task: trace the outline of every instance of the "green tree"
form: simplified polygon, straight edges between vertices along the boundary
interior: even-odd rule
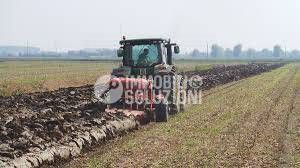
[[[279,57],[283,56],[284,53],[283,50],[282,50],[280,45],[275,45],[273,49],[273,56],[275,57]]]
[[[223,57],[224,55],[224,49],[220,46],[216,44],[213,44],[211,47],[211,57],[217,58],[218,57]]]
[[[236,57],[241,57],[242,51],[242,46],[243,45],[239,44],[235,46],[234,47],[233,52],[233,56]]]
[[[224,57],[232,57],[233,56],[233,52],[230,48],[226,48],[225,51],[224,55],[226,56]]]
[[[201,56],[201,54],[199,50],[198,49],[194,49],[191,53],[191,55],[193,58],[197,58]]]
[[[292,50],[289,55],[291,56],[289,57],[296,58],[300,58],[300,51],[298,50]]]
[[[262,49],[258,54],[259,57],[261,58],[272,57],[272,51],[268,49],[264,48],[266,49]]]
[[[248,58],[254,58],[256,55],[256,50],[252,48],[250,48],[246,51],[248,52],[246,53]]]

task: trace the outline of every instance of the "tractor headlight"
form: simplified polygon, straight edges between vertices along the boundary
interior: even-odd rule
[[[164,72],[168,71],[168,65],[164,64],[160,64],[155,66],[154,67],[154,73],[156,74],[157,73]]]
[[[157,72],[161,72],[159,71],[163,70],[167,68],[161,64],[154,66],[154,70],[155,74]]]
[[[119,68],[113,69],[112,74],[112,75],[119,76],[129,76],[130,74],[130,69],[131,68],[127,67],[124,66]]]

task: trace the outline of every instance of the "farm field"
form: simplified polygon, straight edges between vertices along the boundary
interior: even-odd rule
[[[3,97],[0,100],[0,143],[0,166],[9,167],[35,167],[42,166],[46,164],[61,164],[58,160],[67,160],[75,158],[81,155],[81,153],[91,149],[98,145],[110,144],[114,146],[114,144],[108,141],[130,132],[132,132],[140,128],[152,128],[147,126],[144,127],[135,117],[126,115],[122,113],[105,112],[106,106],[95,100],[93,93],[93,85],[86,85],[79,87],[73,87],[63,88],[54,91],[40,92]],[[225,89],[237,84],[237,81],[274,70],[284,66],[283,64],[258,63],[260,64],[245,64],[221,65],[211,66],[208,70],[200,71],[188,71],[180,74],[190,77],[197,74],[203,78],[201,89],[206,91],[215,87],[230,83],[221,89]],[[212,90],[218,93],[219,88]],[[177,122],[179,129],[182,123]],[[214,92],[207,92],[207,94],[214,94]],[[191,134],[195,134],[192,130]]]
[[[290,64],[278,69],[249,78],[223,85],[217,87],[205,92],[202,104],[189,107],[187,111],[174,116],[168,123],[155,124],[146,126],[132,135],[127,135],[98,148],[89,154],[71,162],[65,167],[185,167],[300,167],[300,136],[299,132],[300,112],[300,64]]]
[[[0,61],[0,96],[6,96],[28,92],[35,92],[42,91],[53,90],[66,87],[73,87],[85,85],[90,84],[94,84],[99,76],[106,74],[109,74],[113,68],[118,66],[120,63],[120,61],[109,61],[105,60],[101,61],[68,61],[46,60],[22,61],[7,61],[3,60],[5,61]],[[177,61],[176,64],[178,63],[179,71],[202,70],[210,68],[212,64],[216,64],[219,62],[201,61]],[[229,64],[236,63],[234,62],[226,62]]]
[[[118,62],[114,61],[53,61],[6,61],[0,62],[0,95],[5,96],[27,92],[32,92],[41,91],[52,90],[64,87],[79,86],[87,84],[93,84],[98,77],[111,71],[112,68],[118,65]]]
[[[197,0],[191,1],[175,0],[171,2],[165,1],[119,1],[55,1],[51,0],[35,1],[0,0],[0,168],[250,168],[300,168],[300,44],[297,34],[300,34],[300,24],[296,21],[300,16],[300,1],[255,1],[251,0],[241,1],[205,1]]]

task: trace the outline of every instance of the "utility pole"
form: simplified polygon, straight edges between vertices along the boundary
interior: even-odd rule
[[[29,43],[27,39],[27,59],[29,56]]]
[[[285,45],[285,59],[287,56],[287,50]]]
[[[58,54],[58,47],[57,40],[54,40],[54,46],[56,54]]]
[[[122,28],[122,24],[120,24],[120,35],[121,41],[123,39]]]
[[[206,52],[207,60],[209,57],[209,47],[207,41],[206,43]]]

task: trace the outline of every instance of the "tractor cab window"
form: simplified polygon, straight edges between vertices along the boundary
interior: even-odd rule
[[[141,67],[151,66],[159,61],[159,45],[157,44],[148,44],[144,45],[133,45],[132,48],[131,52],[132,54],[132,58],[131,58],[134,63],[134,66]]]
[[[162,61],[163,63],[167,63],[166,58],[167,60],[167,52],[165,47],[164,46],[164,45],[161,46],[162,50]]]

